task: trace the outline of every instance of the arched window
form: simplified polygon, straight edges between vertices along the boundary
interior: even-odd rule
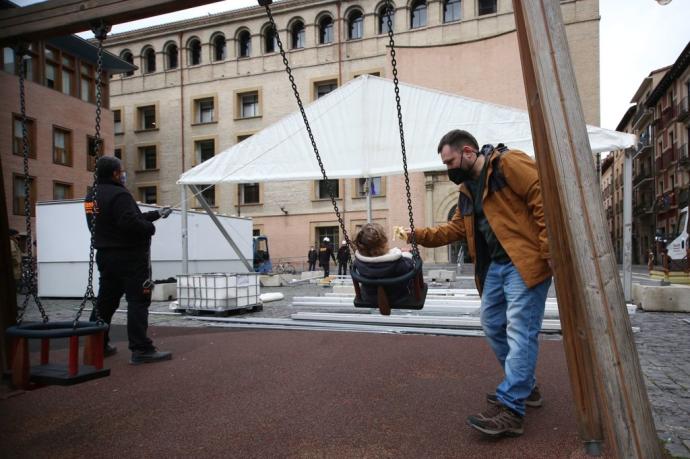
[[[425,0],[417,0],[412,3],[411,9],[410,28],[417,28],[426,26],[427,18],[427,6]]]
[[[169,43],[165,49],[166,69],[169,70],[178,68],[178,46],[174,43]]]
[[[239,34],[238,39],[239,52],[238,53],[239,57],[243,58],[251,56],[251,35],[248,30],[244,30]]]
[[[305,29],[303,21],[296,21],[291,28],[291,45],[292,49],[297,49],[304,48],[305,44]]]
[[[385,4],[379,8],[377,15],[378,19],[378,34],[386,34],[389,32],[388,23],[388,16],[390,13],[391,24],[394,29],[394,25],[395,9],[392,4],[390,11],[387,11],[387,5]]]
[[[361,39],[363,35],[363,21],[364,17],[361,11],[355,10],[349,14],[348,19],[348,39],[352,40],[357,39]]]
[[[193,37],[188,43],[188,51],[189,55],[188,59],[189,65],[193,65],[192,66],[201,64],[201,43],[199,39]]]
[[[444,23],[450,22],[457,21],[461,19],[461,0],[444,0],[443,7],[443,19]]]
[[[144,50],[142,54],[143,64],[144,73],[152,73],[156,71],[156,54],[153,48],[148,47]]]
[[[324,44],[333,43],[333,19],[329,16],[325,16],[319,20],[319,43]]]
[[[121,59],[128,63],[132,65],[134,65],[134,61],[132,53],[128,50],[124,50],[120,55]],[[130,71],[125,73],[125,76],[132,76],[134,72]]]
[[[269,25],[265,28],[264,35],[264,53],[273,53],[278,50],[277,33],[273,27]]]
[[[213,61],[221,61],[225,60],[226,56],[226,38],[221,34],[219,34],[214,37],[212,41],[213,47]]]

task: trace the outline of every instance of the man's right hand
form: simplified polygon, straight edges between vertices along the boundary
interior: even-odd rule
[[[171,207],[164,207],[159,209],[158,210],[159,214],[161,218],[165,219],[166,218],[170,215],[172,211]]]
[[[411,240],[412,233],[411,228],[405,228],[404,230],[407,237],[407,242],[409,243],[413,242]]]

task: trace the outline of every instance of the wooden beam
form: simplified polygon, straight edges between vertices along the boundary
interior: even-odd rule
[[[5,44],[22,39],[38,40],[56,36],[67,35],[90,30],[92,23],[101,20],[105,21],[108,25],[113,25],[217,2],[219,0],[49,0],[44,2],[25,7],[0,10],[0,44]]]
[[[566,37],[559,3],[551,0],[513,0],[531,124],[545,205],[545,216],[550,235],[550,247],[554,259],[558,299],[570,370],[582,431],[596,437],[600,414],[605,418],[610,449],[619,457],[644,458],[660,458],[661,454],[629,321],[611,241],[606,230],[602,202]],[[597,411],[596,400],[602,401],[601,409]]]
[[[604,434],[595,381],[594,364],[588,338],[586,321],[583,310],[585,300],[579,291],[574,290],[575,284],[570,281],[576,274],[564,256],[570,253],[566,239],[557,236],[567,230],[561,225],[564,220],[553,175],[542,172],[553,169],[549,155],[537,155],[542,189],[549,192],[543,193],[544,208],[550,210],[546,215],[552,258],[559,269],[555,280],[565,352],[576,411],[580,436],[590,454],[597,455],[603,443]],[[524,17],[522,10],[516,7],[515,12],[519,48],[534,146],[542,151],[549,149],[545,123],[539,122],[545,118],[541,108],[531,53],[529,49]]]

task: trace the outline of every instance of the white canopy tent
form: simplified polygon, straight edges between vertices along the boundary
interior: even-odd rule
[[[392,81],[364,74],[305,107],[312,130],[329,178],[351,178],[402,174],[399,130]],[[436,149],[439,139],[451,129],[463,129],[472,133],[480,143],[504,144],[534,156],[529,119],[526,111],[401,83],[400,88],[408,166],[409,171],[433,171],[446,169],[438,158]],[[299,111],[296,111],[247,139],[182,174],[178,184],[251,183],[255,182],[320,179],[321,174]],[[636,139],[634,135],[587,126],[593,153],[622,149],[634,145]]]
[[[315,140],[329,178],[361,178],[403,174],[400,139],[393,81],[364,74],[305,107]],[[404,125],[408,170],[412,172],[445,170],[436,151],[439,139],[452,128],[470,131],[481,144],[504,144],[534,156],[529,117],[527,111],[415,86],[399,83]],[[296,111],[249,138],[182,174],[178,181],[182,189],[183,216],[186,206],[186,186],[190,187],[207,211],[212,213],[195,186],[223,183],[246,183],[295,180],[319,180],[322,176],[300,113]],[[623,149],[635,145],[636,136],[587,125],[592,153]],[[186,221],[183,217],[183,254],[186,253]],[[184,261],[183,272],[188,272]]]

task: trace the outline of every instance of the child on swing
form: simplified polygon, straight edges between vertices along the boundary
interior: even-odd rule
[[[354,241],[356,249],[354,264],[361,275],[370,279],[382,279],[398,277],[414,270],[415,265],[411,253],[403,251],[397,247],[389,248],[386,233],[381,225],[377,223],[367,223],[361,229],[356,236]],[[413,280],[404,288],[397,288],[389,290],[390,300],[393,302],[410,294]],[[376,285],[362,285],[362,296],[364,301],[376,303],[377,293]]]

